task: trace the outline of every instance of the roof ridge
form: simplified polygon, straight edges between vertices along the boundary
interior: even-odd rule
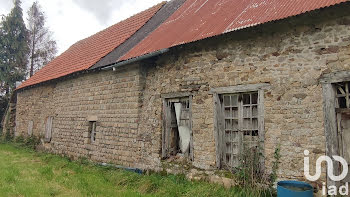
[[[162,1],[162,2],[143,10],[143,11],[136,13],[133,15],[114,24],[109,26],[104,29],[97,32],[87,37],[77,41],[68,48],[68,49],[77,44],[80,42],[81,42],[88,39],[101,33],[117,25],[127,21],[127,20],[131,19],[136,16],[139,15],[141,15],[143,12],[148,11],[148,10],[161,5],[163,4],[163,5],[168,1]],[[151,17],[152,18],[154,15]]]
[[[161,7],[152,17],[148,19],[146,23],[145,23],[136,31],[128,38],[118,46],[117,46],[109,53],[108,53],[95,62],[94,64],[89,67],[90,68],[95,67],[93,66],[104,58],[109,54],[115,50],[130,39],[132,39],[134,35],[144,27],[148,22],[154,18],[159,11],[166,5],[167,1],[162,1],[162,2],[156,5],[149,8],[148,9],[159,6],[161,6]],[[138,14],[134,14],[133,17],[139,14],[141,13],[136,13]],[[114,25],[116,25],[122,22],[122,21],[116,24]],[[123,20],[126,21],[127,19]],[[129,19],[130,18],[132,17],[127,18]],[[146,11],[145,9],[144,11]]]

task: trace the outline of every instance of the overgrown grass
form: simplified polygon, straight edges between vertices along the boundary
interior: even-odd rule
[[[160,174],[142,175],[122,170],[105,167],[97,166],[84,160],[78,161],[74,161],[54,155],[34,152],[33,150],[17,146],[14,144],[0,143],[0,196],[192,196],[256,196],[256,193],[246,189],[240,188],[236,188],[226,189],[222,186],[205,182],[193,182],[186,180],[184,176],[177,176],[173,175],[161,176]]]

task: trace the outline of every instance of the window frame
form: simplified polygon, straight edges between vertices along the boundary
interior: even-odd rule
[[[253,84],[233,86],[226,87],[212,88],[209,92],[213,94],[214,110],[214,131],[216,150],[216,164],[217,168],[222,169],[224,162],[224,157],[223,153],[225,144],[223,138],[225,130],[225,124],[224,120],[225,120],[224,114],[220,98],[220,95],[229,94],[241,94],[253,92],[258,92],[258,116],[259,146],[263,151],[265,150],[264,143],[265,138],[264,121],[264,116],[265,112],[264,105],[264,94],[266,90],[270,88],[270,84],[266,83],[262,83],[258,84]],[[261,163],[262,168],[264,168],[264,162],[262,159]]]
[[[341,108],[337,108],[337,102],[338,104],[337,97],[337,89],[335,84],[345,82],[350,80],[350,71],[338,71],[321,75],[319,81],[322,86],[323,107],[324,125],[324,130],[326,141],[326,155],[330,157],[334,155],[340,155],[339,144],[340,142],[338,136],[338,128],[337,113],[344,111],[348,111],[350,109]],[[338,165],[334,165],[334,169],[332,173],[339,174],[340,169]],[[328,177],[327,180],[327,185],[335,185],[336,183]]]
[[[194,152],[193,141],[193,131],[192,110],[192,102],[193,96],[191,93],[187,92],[178,92],[174,93],[161,94],[163,104],[162,119],[163,124],[162,133],[161,157],[160,158],[165,159],[169,157],[170,128],[171,124],[171,110],[169,110],[168,105],[168,101],[171,100],[177,99],[182,100],[180,99],[188,98],[189,110],[190,142],[190,154],[188,155],[190,160],[194,162],[194,155],[193,150]]]

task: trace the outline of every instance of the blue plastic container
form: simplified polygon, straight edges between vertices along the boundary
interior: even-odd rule
[[[304,182],[296,181],[281,181],[277,183],[277,197],[313,197],[313,187],[309,184]]]

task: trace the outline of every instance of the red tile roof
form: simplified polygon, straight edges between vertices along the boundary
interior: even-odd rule
[[[19,89],[36,84],[64,76],[80,71],[88,69],[101,59],[128,39],[148,21],[165,3],[164,2],[157,5],[131,17],[95,34],[72,45],[69,49],[53,60],[36,73],[30,78],[21,84],[17,89]]]
[[[252,26],[301,14],[313,10],[341,3],[348,0],[187,0],[171,17],[135,47],[118,60],[120,61],[129,59],[160,50],[214,36]]]

